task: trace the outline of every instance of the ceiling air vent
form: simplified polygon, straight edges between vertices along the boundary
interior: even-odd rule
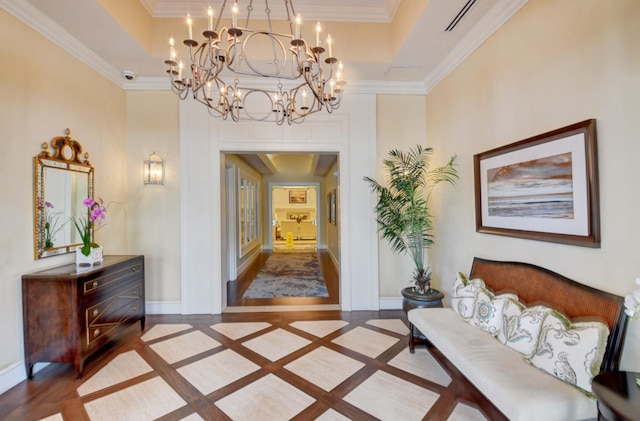
[[[446,26],[445,32],[449,32],[453,31],[458,24],[466,15],[476,2],[478,0],[468,0],[466,3],[447,27]]]

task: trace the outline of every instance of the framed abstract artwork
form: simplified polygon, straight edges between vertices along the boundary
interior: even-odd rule
[[[307,191],[303,189],[293,189],[289,190],[289,203],[298,203],[302,204],[307,203]]]
[[[597,248],[600,248],[600,231],[596,123],[595,119],[591,119],[474,155],[476,226],[478,232]]]

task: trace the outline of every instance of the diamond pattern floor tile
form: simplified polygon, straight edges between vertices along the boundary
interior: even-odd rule
[[[288,420],[315,402],[315,399],[272,374],[268,375],[217,401],[215,405],[235,421],[254,421],[258,419],[271,421]]]
[[[209,394],[261,368],[260,367],[242,356],[231,350],[228,349],[182,367],[177,370],[181,375],[201,392],[205,395]]]
[[[237,322],[235,323],[219,323],[211,326],[211,328],[233,340],[236,340],[251,334],[267,328],[271,326],[271,324],[264,322]]]
[[[314,421],[352,421],[347,417],[339,413],[332,409],[330,409],[324,413],[319,417]]]
[[[38,421],[64,421],[63,416],[59,413],[41,419]]]
[[[487,421],[487,418],[477,409],[461,403],[458,403],[454,409],[454,410],[447,420],[448,421]]]
[[[135,351],[129,351],[117,356],[104,367],[81,385],[77,390],[79,395],[83,396],[116,384],[152,371],[152,367],[148,365],[146,361]]]
[[[410,332],[408,328],[401,319],[375,319],[365,322],[370,325],[374,326],[393,332],[403,335],[408,335]]]
[[[326,391],[330,391],[356,372],[364,366],[365,364],[325,347],[320,347],[292,362],[286,365],[285,368]]]
[[[221,345],[220,343],[200,331],[195,331],[177,337],[153,344],[150,347],[166,361],[171,364],[209,350]]]
[[[357,327],[333,340],[332,342],[358,352],[371,358],[375,358],[399,341],[399,339],[361,327]]]
[[[341,320],[323,320],[321,321],[300,321],[291,323],[290,326],[308,333],[318,337],[324,337],[345,326],[349,324],[348,322]]]
[[[311,343],[310,341],[287,331],[283,329],[277,329],[267,333],[244,343],[244,346],[272,361],[276,361],[285,356]]]
[[[127,420],[136,421],[146,419],[156,419],[187,404],[161,377],[156,377],[146,381],[98,399],[89,402],[84,405],[87,413],[92,421],[111,421],[116,420],[123,421]]]
[[[420,421],[439,397],[438,394],[382,371],[378,371],[346,396],[344,400],[383,421],[395,421],[399,420],[408,421]]]
[[[434,382],[443,386],[447,386],[451,382],[451,378],[435,359],[427,349],[420,347],[416,347],[414,355],[410,353],[408,348],[406,348],[388,363],[390,365],[410,373]]]
[[[159,324],[152,327],[149,331],[145,332],[141,339],[146,342],[186,330],[193,328],[188,324]]]

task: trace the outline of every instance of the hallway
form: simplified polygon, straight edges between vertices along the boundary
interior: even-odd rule
[[[272,253],[271,251],[264,251],[259,259],[257,259],[246,271],[239,275],[237,281],[227,283],[227,306],[232,307],[265,306],[286,306],[339,304],[339,277],[337,268],[331,259],[327,250],[319,250],[318,253],[322,273],[329,293],[329,297],[299,297],[277,298],[243,299],[242,296]]]

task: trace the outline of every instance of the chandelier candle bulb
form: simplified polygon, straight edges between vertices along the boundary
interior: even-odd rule
[[[306,99],[307,95],[306,90],[303,90],[302,93],[302,108],[305,109],[306,109],[307,105],[306,103]]]
[[[181,61],[180,60],[178,67],[178,80],[181,81],[182,79],[183,62]]]
[[[214,12],[210,5],[207,10],[208,20],[208,31],[212,31],[213,26],[213,22]]]
[[[301,25],[302,19],[300,14],[299,12],[296,16],[295,23],[295,39],[300,39],[301,37]]]
[[[317,22],[316,27],[316,46],[319,47],[320,45],[320,35],[322,28],[320,22]]]
[[[328,54],[329,58],[333,57],[332,52],[332,39],[330,34],[328,34],[327,40],[328,50]]]
[[[187,16],[188,34],[188,39],[191,40],[193,39],[192,26],[192,20],[189,14]]]
[[[238,6],[237,2],[235,2],[232,8],[232,28],[237,28],[237,24]]]
[[[172,36],[169,40],[169,60],[173,60],[174,58],[174,40]]]

